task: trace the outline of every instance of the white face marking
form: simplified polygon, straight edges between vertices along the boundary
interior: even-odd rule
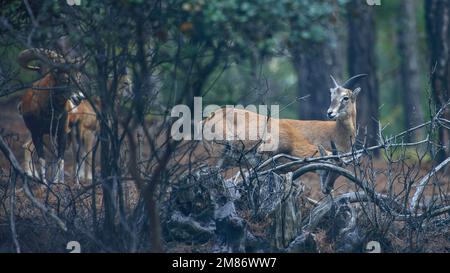
[[[73,103],[72,100],[69,100],[68,103],[69,103],[69,107],[70,111],[68,112],[73,113],[77,113],[78,111],[78,106]]]
[[[330,89],[331,101],[330,106],[327,112],[328,119],[329,118],[334,120],[336,119],[347,116],[349,107],[352,103],[351,97],[352,95],[352,91],[344,88],[338,87],[340,88],[334,88]]]
[[[82,99],[85,99],[85,97],[83,93],[79,91],[78,90],[77,95],[78,97]]]
[[[71,100],[73,104],[78,105],[80,102],[81,101],[85,99],[86,98],[82,92],[79,91],[74,93],[70,96],[70,102]]]

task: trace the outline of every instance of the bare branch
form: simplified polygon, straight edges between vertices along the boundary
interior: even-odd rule
[[[435,176],[437,172],[443,168],[449,163],[450,163],[450,157],[449,157],[434,168],[424,177],[422,179],[416,189],[416,191],[411,201],[409,209],[411,213],[416,213],[418,206],[419,201],[422,196],[424,190],[431,178]]]

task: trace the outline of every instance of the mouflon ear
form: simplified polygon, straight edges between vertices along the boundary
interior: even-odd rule
[[[352,99],[355,100],[358,95],[361,91],[362,89],[359,87],[358,87],[352,91]]]

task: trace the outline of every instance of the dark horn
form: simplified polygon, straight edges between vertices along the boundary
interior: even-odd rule
[[[361,78],[369,76],[366,74],[360,74],[352,77],[343,84],[342,87],[348,89],[352,89],[354,86]]]
[[[20,66],[26,69],[37,71],[42,74],[46,74],[53,65],[61,63],[63,60],[62,56],[52,50],[47,49],[35,48],[31,48],[22,51],[18,57],[18,62]],[[40,61],[38,66],[30,65],[30,62],[36,60]]]
[[[33,66],[29,64],[31,61],[39,59],[38,58],[38,57],[35,50],[33,49],[26,49],[19,53],[17,60],[19,65],[23,68],[35,71],[40,71],[41,68],[38,66]]]

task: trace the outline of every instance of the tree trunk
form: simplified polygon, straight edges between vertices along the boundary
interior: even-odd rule
[[[300,119],[307,120],[322,120],[326,119],[326,113],[330,103],[329,92],[330,87],[332,87],[330,77],[333,72],[333,64],[334,62],[333,51],[329,44],[325,41],[323,42],[311,42],[310,44],[296,47],[292,50],[293,62],[297,75],[297,85],[299,97],[309,96],[308,98],[300,102],[299,107],[299,113]]]
[[[111,141],[112,141],[108,133],[109,128],[104,122],[100,122],[100,137],[101,141],[100,144],[101,149],[100,154],[100,163],[101,169],[100,174],[102,183],[102,195],[104,210],[103,235],[104,240],[110,245],[115,245],[116,232],[115,225],[115,218],[116,212],[114,204],[113,191],[113,186],[114,180],[110,178],[115,174],[113,165],[114,157],[112,152]],[[105,109],[105,105],[102,105],[102,109]]]
[[[350,76],[363,73],[368,74],[368,78],[360,82],[362,93],[358,96],[357,109],[357,121],[359,129],[358,140],[363,141],[366,137],[366,146],[376,145],[378,137],[379,106],[378,85],[375,53],[376,31],[373,13],[374,7],[368,5],[363,1],[350,1],[347,7],[348,15],[348,69]]]
[[[421,89],[419,73],[419,64],[418,59],[419,53],[418,46],[417,23],[417,1],[401,1],[399,5],[398,16],[399,23],[397,32],[398,38],[397,45],[401,63],[400,72],[403,104],[404,108],[405,124],[405,129],[411,128],[424,122],[424,116],[420,101],[421,101]],[[416,141],[421,138],[424,134],[419,131],[416,131],[411,134],[407,135],[407,141]]]
[[[437,109],[438,110],[447,103],[449,99],[450,81],[450,68],[449,70],[450,61],[450,0],[426,0],[425,3],[426,23],[428,38],[428,42],[431,55],[431,70],[433,71],[431,77],[431,84],[434,102]],[[450,156],[449,150],[450,140],[449,131],[441,126],[439,129],[439,138],[440,144],[446,146],[445,150],[440,150],[437,156],[440,161],[444,160],[446,157]],[[448,120],[450,119],[450,112],[448,107],[442,117]]]

